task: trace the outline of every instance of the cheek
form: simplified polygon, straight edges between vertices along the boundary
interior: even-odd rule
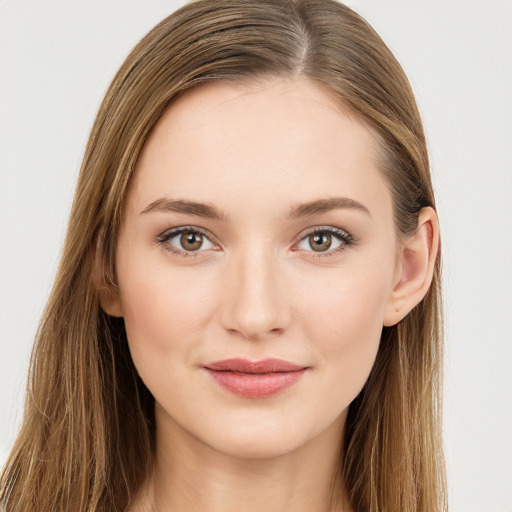
[[[351,273],[350,275],[340,275],[321,286],[316,286],[304,301],[300,316],[304,319],[302,327],[316,346],[316,352],[321,355],[320,365],[325,369],[326,378],[330,380],[335,391],[332,398],[348,405],[357,395],[368,378],[378,350],[382,331],[384,313],[389,291],[389,283],[383,276],[388,275],[377,269],[373,271],[367,267],[364,271]]]
[[[150,267],[139,265],[133,260],[126,265],[119,265],[119,281],[122,285],[121,290],[121,297],[126,330],[132,356],[136,365],[155,363],[154,358],[173,353],[190,353],[199,342],[203,325],[211,309],[210,281],[201,277],[193,268],[173,272],[167,267],[156,265]],[[123,268],[129,269],[129,272],[123,272]],[[166,360],[172,363],[173,357]]]
[[[306,325],[312,328],[311,336],[318,329],[325,334],[325,341],[329,340],[334,344],[332,348],[343,346],[347,343],[358,340],[362,343],[369,338],[375,338],[381,331],[383,325],[384,313],[389,293],[389,286],[387,280],[383,278],[384,272],[366,270],[366,271],[333,277],[323,283],[316,281],[314,286],[307,287],[308,294],[301,293],[303,302],[299,315],[311,319]]]

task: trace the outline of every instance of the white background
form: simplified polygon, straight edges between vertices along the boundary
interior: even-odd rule
[[[512,66],[512,2],[508,0],[402,0],[353,0],[349,4],[369,20],[394,51],[411,79],[426,124],[442,226],[445,275],[446,333],[445,443],[447,455],[451,512],[512,512]],[[121,62],[140,37],[183,2],[159,0],[83,2],[76,1],[0,0],[0,461],[6,457],[21,418],[27,365],[33,336],[56,269],[75,182],[89,130],[103,93]]]

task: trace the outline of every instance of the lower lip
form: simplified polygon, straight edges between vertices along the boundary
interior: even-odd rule
[[[236,395],[248,398],[265,398],[276,394],[293,385],[304,375],[306,368],[297,371],[254,374],[241,373],[229,371],[217,371],[206,368],[206,370],[217,383],[232,393]]]

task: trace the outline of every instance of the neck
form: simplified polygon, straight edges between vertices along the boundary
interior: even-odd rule
[[[153,478],[144,489],[144,505],[135,509],[154,512],[168,512],[178,510],[185,512],[241,512],[293,512],[349,512],[349,507],[342,505],[342,483],[336,469],[339,465],[342,428],[345,420],[344,416],[337,419],[328,429],[293,451],[268,458],[243,458],[221,453],[193,437],[175,424],[161,423],[157,429],[157,446]]]

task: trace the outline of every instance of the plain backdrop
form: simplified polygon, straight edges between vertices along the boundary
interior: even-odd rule
[[[402,0],[353,0],[348,3],[371,22],[398,57],[410,79],[423,115],[428,137],[442,229],[446,309],[446,372],[444,416],[451,512],[512,512],[512,63],[512,2],[508,0]],[[0,462],[6,457],[21,419],[26,374],[33,336],[56,270],[76,178],[90,128],[101,98],[118,67],[133,45],[155,24],[185,2],[169,0],[122,1],[106,0],[101,2],[0,0]]]

